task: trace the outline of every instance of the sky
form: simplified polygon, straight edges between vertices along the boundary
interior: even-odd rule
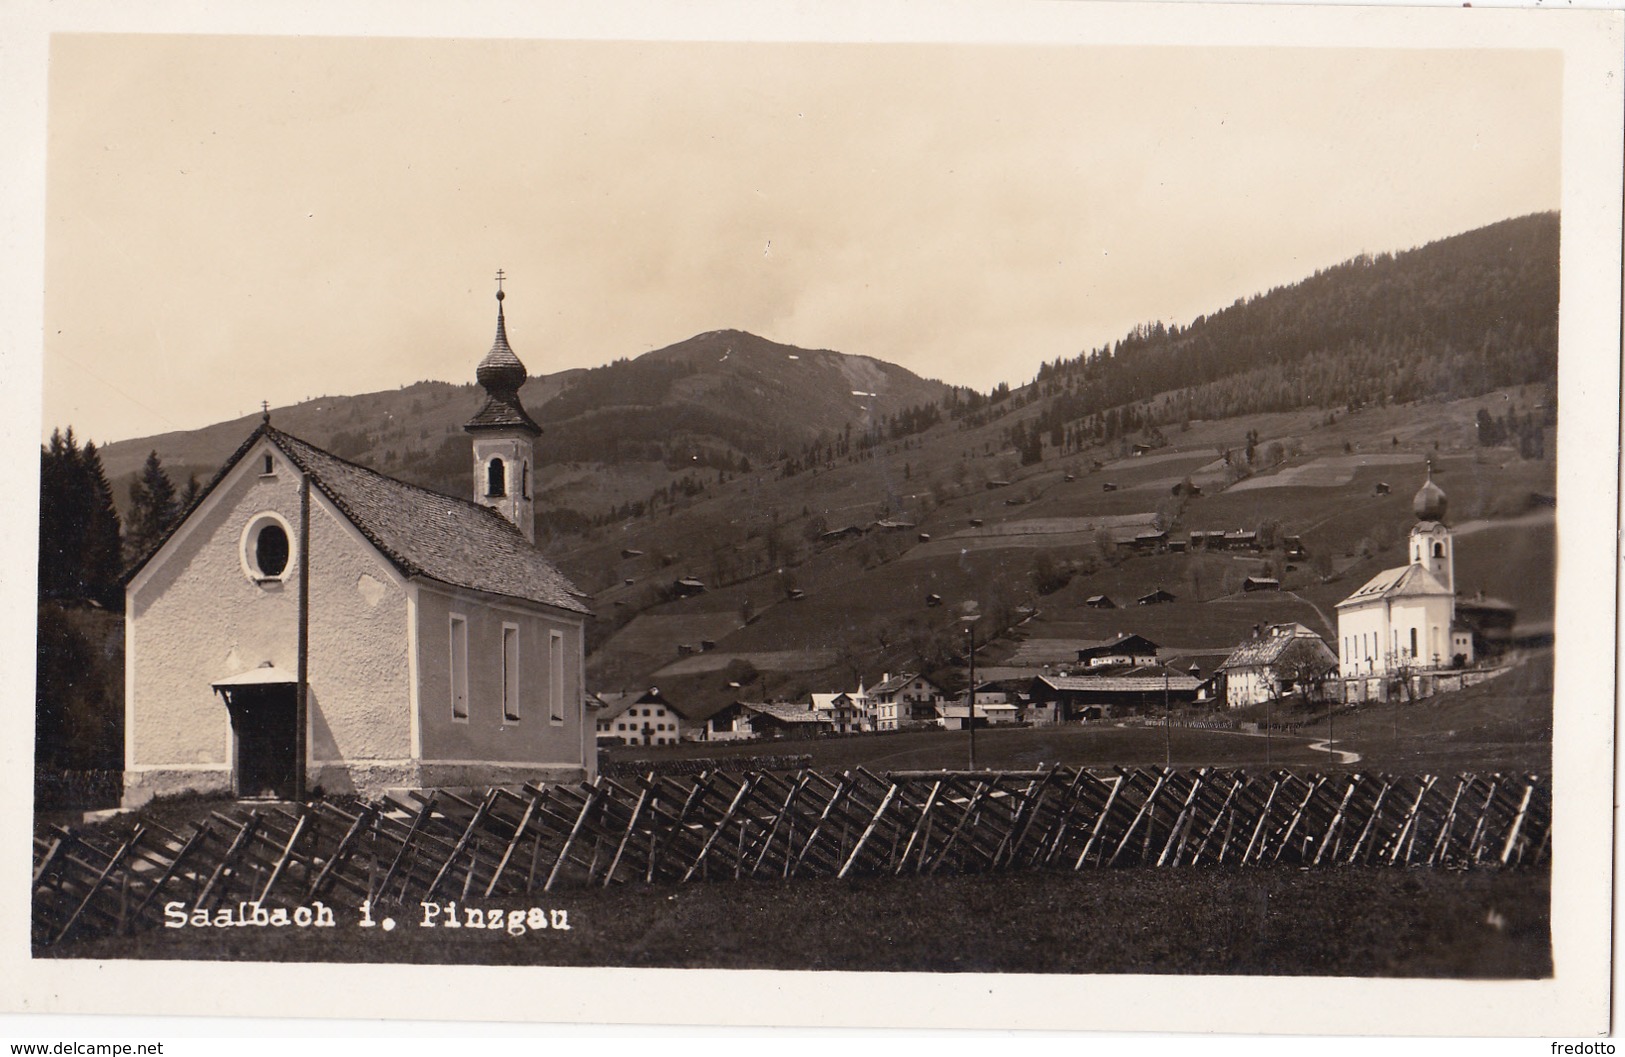
[[[496,269],[505,271],[509,339],[532,374],[603,364],[726,327],[782,342],[876,357],[947,382],[981,388],[1030,380],[1040,363],[1107,344],[1141,322],[1180,323],[1364,252],[1394,251],[1560,204],[1562,58],[1552,50],[484,40],[63,34],[50,42],[46,142],[44,433],[63,425],[100,443],[200,426],[317,396],[388,390],[426,378],[464,383],[491,342]]]

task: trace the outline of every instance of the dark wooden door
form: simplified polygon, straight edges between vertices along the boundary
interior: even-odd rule
[[[295,766],[299,743],[295,726],[295,686],[290,684],[240,688],[232,693],[229,707],[236,740],[236,750],[233,773],[235,794],[241,798],[296,799]]]

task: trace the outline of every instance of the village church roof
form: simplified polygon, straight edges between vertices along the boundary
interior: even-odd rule
[[[349,462],[275,428],[265,421],[251,434],[202,490],[191,508],[171,526],[170,531],[126,572],[126,584],[144,567],[178,528],[262,438],[268,440],[309,477],[313,487],[332,502],[368,541],[406,577],[421,577],[450,585],[588,614],[580,591],[499,512],[467,500],[442,495]]]
[[[1406,597],[1438,595],[1453,596],[1453,592],[1445,586],[1422,565],[1413,564],[1385,570],[1379,573],[1347,598],[1337,604],[1338,609],[1365,604],[1376,600]]]

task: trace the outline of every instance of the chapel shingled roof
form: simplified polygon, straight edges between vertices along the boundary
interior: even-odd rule
[[[272,439],[352,521],[361,532],[407,576],[418,575],[452,585],[526,600],[586,613],[581,594],[514,524],[494,509],[420,488],[346,461],[267,425],[262,427]]]
[[[311,479],[312,485],[336,506],[385,558],[407,577],[419,576],[447,584],[588,614],[580,591],[509,521],[493,509],[403,482],[340,458],[263,422],[225,463],[187,511],[155,546],[126,572],[128,583],[261,438],[268,439]]]

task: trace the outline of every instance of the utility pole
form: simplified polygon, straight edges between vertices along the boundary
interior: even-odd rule
[[[976,689],[974,623],[966,623],[969,663],[969,678],[967,720],[970,732],[969,743],[969,769],[974,772],[977,768],[975,746],[975,695]]]
[[[1165,741],[1165,771],[1171,769],[1171,729],[1168,672],[1164,665],[1164,719]]]

